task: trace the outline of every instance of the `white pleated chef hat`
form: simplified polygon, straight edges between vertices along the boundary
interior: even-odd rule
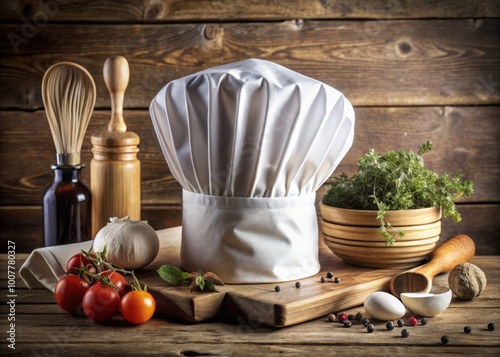
[[[226,283],[260,283],[285,281],[304,278],[316,274],[320,269],[318,258],[318,224],[315,203],[315,192],[329,177],[352,145],[355,115],[351,104],[339,91],[325,84],[268,61],[251,59],[212,68],[172,81],[162,88],[151,103],[150,113],[157,136],[171,173],[183,188],[183,203],[181,265],[186,271],[213,271]]]

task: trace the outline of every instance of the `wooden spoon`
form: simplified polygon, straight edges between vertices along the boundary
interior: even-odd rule
[[[391,280],[390,287],[392,294],[399,298],[401,293],[429,293],[432,286],[432,279],[438,274],[452,270],[457,265],[468,261],[475,255],[475,246],[474,241],[468,236],[461,233],[450,238],[442,244],[431,253],[431,258],[429,262],[425,264],[405,272],[400,273]]]

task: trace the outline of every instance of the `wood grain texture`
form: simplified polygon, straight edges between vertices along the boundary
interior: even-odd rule
[[[495,0],[407,0],[275,0],[271,1],[193,0],[71,0],[0,1],[0,86],[0,239],[16,237],[22,250],[41,246],[41,196],[52,179],[51,166],[55,152],[46,119],[43,113],[40,89],[43,74],[50,65],[65,60],[77,62],[88,68],[96,81],[98,92],[97,111],[91,121],[83,150],[83,181],[90,184],[90,134],[104,130],[110,116],[110,98],[105,85],[102,71],[104,62],[110,55],[123,55],[129,60],[131,77],[124,99],[126,124],[141,137],[142,217],[149,220],[157,229],[179,225],[181,216],[181,189],[169,171],[159,147],[147,110],[152,98],[169,81],[209,67],[253,57],[271,60],[340,89],[355,105],[357,118],[355,143],[336,172],[354,173],[358,158],[371,148],[381,151],[397,148],[414,150],[428,138],[436,143],[434,151],[426,156],[427,165],[438,172],[461,173],[475,182],[475,193],[458,206],[464,220],[456,225],[448,219],[443,220],[442,238],[462,232],[473,237],[481,254],[500,254],[499,204],[500,200],[500,123],[498,119],[500,100],[500,3]],[[318,201],[324,192],[324,186],[318,193]]]
[[[160,239],[160,252],[154,262],[135,275],[146,284],[157,302],[157,311],[193,322],[200,322],[221,315],[231,318],[241,317],[247,320],[259,320],[262,324],[275,327],[289,326],[325,315],[330,311],[346,309],[362,304],[364,300],[372,291],[389,291],[390,278],[403,270],[392,269],[373,269],[350,266],[333,255],[320,238],[320,249],[319,253],[321,268],[321,272],[311,277],[300,279],[302,286],[296,289],[294,280],[280,283],[282,291],[278,293],[274,290],[274,284],[254,284],[217,286],[218,293],[190,293],[189,283],[179,287],[167,285],[158,275],[156,271],[164,264],[180,266],[180,250],[181,232],[180,228],[172,228],[158,232]],[[331,280],[323,284],[320,279],[328,271],[333,271],[342,281],[335,285]]]
[[[131,327],[119,317],[107,324],[96,324],[87,319],[64,313],[55,303],[53,294],[47,290],[28,290],[20,285],[17,291],[18,299],[16,306],[16,349],[8,355],[78,355],[82,350],[87,354],[101,355],[110,353],[122,356],[141,356],[146,348],[151,355],[174,356],[202,355],[223,356],[300,356],[309,355],[326,356],[335,351],[350,349],[367,356],[394,355],[405,355],[410,349],[412,354],[432,356],[445,353],[455,356],[498,356],[500,349],[500,330],[486,331],[487,322],[500,320],[500,274],[498,257],[475,257],[472,262],[484,270],[488,278],[488,284],[482,295],[474,301],[460,301],[454,296],[449,308],[442,314],[431,318],[426,326],[405,327],[411,332],[408,339],[401,338],[399,327],[390,332],[385,329],[385,322],[373,321],[376,333],[368,333],[361,325],[353,324],[352,328],[343,328],[339,323],[327,323],[324,317],[281,329],[266,326],[259,320],[248,321],[240,317],[231,320],[218,318],[205,322],[191,324],[164,314],[158,314],[146,324]],[[5,304],[5,295],[1,295],[0,313],[7,314],[10,307]],[[362,305],[343,311],[349,314],[360,312],[367,316]],[[435,277],[435,285],[446,285],[447,274]],[[95,336],[103,336],[109,343],[95,345]],[[447,346],[440,343],[441,336],[447,334],[451,339]],[[1,255],[0,260],[0,269],[6,270],[6,255]],[[467,325],[471,326],[474,333],[464,334],[462,328]],[[26,255],[18,254],[17,267],[23,263]],[[1,279],[2,287],[6,281]]]
[[[354,144],[334,174],[346,173],[350,175],[355,172],[358,159],[372,148],[380,152],[395,149],[416,150],[426,139],[434,141],[434,150],[424,156],[427,167],[440,173],[463,174],[464,178],[473,180],[475,187],[474,194],[460,202],[500,202],[500,123],[498,116],[499,106],[485,107],[455,107],[355,108],[356,122]],[[50,165],[55,161],[55,151],[48,124],[43,111],[27,112],[16,112],[0,111],[0,141],[2,174],[0,178],[0,205],[39,205],[44,190],[53,180]],[[179,204],[181,197],[180,186],[170,173],[160,147],[148,112],[144,110],[134,111],[125,111],[125,119],[130,129],[138,134],[141,139],[138,157],[141,162],[142,176],[142,203],[146,205]],[[83,182],[89,185],[91,152],[90,135],[105,130],[109,117],[109,111],[96,111],[91,119],[82,151],[82,162],[88,166],[82,172]],[[21,146],[26,162],[18,159]]]
[[[4,84],[0,89],[0,108],[41,109],[40,84],[44,71],[52,64],[63,59],[76,62],[87,68],[94,77],[98,88],[97,108],[109,107],[109,97],[102,78],[102,67],[106,58],[118,53],[126,57],[130,65],[130,84],[124,101],[127,108],[147,108],[152,99],[163,86],[170,81],[209,67],[253,57],[270,60],[331,85],[343,92],[355,106],[462,105],[500,104],[500,94],[497,77],[500,70],[500,19],[465,20],[400,20],[369,22],[345,21],[303,21],[231,23],[209,24],[203,23],[141,25],[110,25],[48,24],[28,38],[23,36],[23,25],[4,25],[0,27],[0,36],[9,40],[0,42],[0,81]]]
[[[426,0],[421,1],[381,0],[370,1],[356,0],[284,0],[262,1],[256,0],[244,1],[222,0],[167,0],[151,1],[119,0],[95,1],[74,0],[70,2],[63,0],[40,1],[32,0],[11,2],[2,2],[0,6],[0,20],[20,21],[24,18],[36,18],[37,13],[46,13],[51,21],[134,22],[186,21],[193,20],[213,21],[236,20],[267,20],[303,18],[331,19],[346,18],[357,19],[361,18],[374,19],[417,18],[465,18],[499,17],[500,5],[495,0],[463,0],[459,2],[451,0],[440,1]]]

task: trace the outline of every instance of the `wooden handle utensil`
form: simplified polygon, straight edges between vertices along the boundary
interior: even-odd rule
[[[93,158],[91,162],[92,221],[92,237],[108,223],[111,217],[121,218],[127,216],[135,220],[141,220],[141,181],[140,162],[137,157],[139,150],[140,137],[135,133],[127,130],[123,115],[124,94],[129,81],[129,68],[127,60],[121,56],[112,56],[105,61],[103,69],[103,76],[111,97],[111,117],[106,131],[95,133],[91,138]]]
[[[124,94],[128,85],[129,79],[129,66],[127,60],[121,56],[113,56],[106,59],[103,70],[103,75],[106,86],[110,94],[112,112],[110,121],[108,125],[108,131],[113,132],[113,131],[124,132],[128,129],[124,121],[123,112]]]
[[[475,255],[475,246],[474,241],[468,236],[461,233],[450,238],[432,252],[430,262],[405,272],[399,274],[392,279],[390,286],[392,294],[399,298],[401,293],[409,292],[414,293],[418,292],[427,293],[431,290],[432,284],[432,279],[438,274],[452,270],[458,264],[469,261]]]

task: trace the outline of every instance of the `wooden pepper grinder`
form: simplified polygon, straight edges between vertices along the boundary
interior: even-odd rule
[[[111,217],[120,217],[128,216],[132,219],[141,220],[141,191],[140,162],[137,158],[138,148],[141,139],[136,133],[128,131],[123,118],[123,110],[124,94],[129,81],[129,68],[127,60],[121,56],[112,56],[105,61],[103,70],[104,80],[110,93],[112,110],[110,122],[106,131],[92,135],[91,139],[93,158],[90,165],[92,202],[92,238],[103,227],[108,223]]]

